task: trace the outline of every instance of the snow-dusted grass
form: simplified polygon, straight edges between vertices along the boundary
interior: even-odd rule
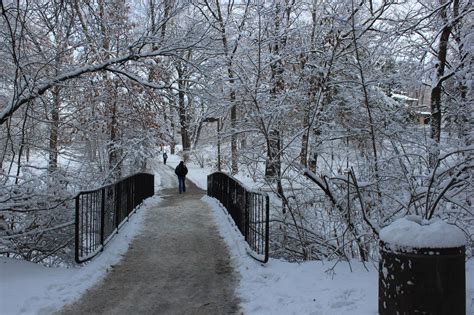
[[[49,268],[29,262],[0,257],[0,314],[5,315],[28,314],[49,314],[60,309],[64,305],[72,302],[80,297],[86,290],[105,277],[110,267],[118,263],[123,255],[128,249],[129,245],[135,236],[139,234],[144,221],[145,213],[159,202],[159,197],[155,196],[145,201],[130,218],[129,222],[123,225],[119,232],[100,254],[90,262],[74,268]]]

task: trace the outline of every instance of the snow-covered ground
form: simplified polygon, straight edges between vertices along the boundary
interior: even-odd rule
[[[117,264],[133,239],[140,231],[146,211],[156,206],[161,199],[157,196],[145,200],[130,218],[129,222],[123,225],[112,241],[108,243],[103,252],[90,262],[81,267],[67,268],[49,268],[29,262],[0,257],[0,314],[5,315],[28,314],[50,314],[63,306],[75,300],[89,288],[104,277],[113,265]]]
[[[245,314],[377,314],[377,272],[375,266],[367,264],[367,269],[359,262],[353,262],[349,265],[345,262],[307,262],[298,264],[272,259],[266,264],[262,264],[254,260],[247,255],[244,240],[233,223],[231,218],[224,212],[216,200],[207,196],[202,198],[213,207],[220,231],[229,246],[236,268],[241,275],[241,281],[238,292],[242,300],[242,307]]]
[[[352,314],[356,315],[378,314],[378,274],[377,267],[372,264],[363,264],[359,261],[345,262],[321,261],[306,262],[297,264],[271,259],[266,265],[261,264],[249,257],[246,253],[246,247],[242,236],[233,223],[231,218],[222,209],[217,200],[206,196],[202,198],[213,207],[220,231],[230,249],[236,268],[242,277],[238,292],[242,300],[241,306],[246,314],[341,314]],[[474,314],[474,260],[470,259],[466,265],[467,295],[467,314]]]
[[[241,307],[246,314],[377,314],[378,274],[376,266],[369,264],[365,266],[355,260],[349,264],[345,262],[308,262],[297,264],[271,259],[268,264],[262,265],[246,255],[246,247],[242,237],[235,229],[228,217],[213,198],[203,197],[203,200],[212,206],[220,232],[229,246],[234,264],[241,277],[238,293],[242,301]],[[159,202],[159,198],[155,196],[145,202],[124,226],[103,252],[85,266],[72,268],[46,268],[32,263],[4,258],[0,258],[0,315],[26,314],[47,314],[76,299],[88,288],[105,276],[110,267],[117,263],[126,251],[133,237],[139,233],[145,213]],[[474,314],[474,262],[471,258],[466,264],[467,296],[467,314]],[[189,164],[188,178],[202,188],[206,188],[208,170]],[[172,168],[179,163],[179,156],[170,156],[168,163]],[[156,177],[155,184],[165,186],[166,181]]]

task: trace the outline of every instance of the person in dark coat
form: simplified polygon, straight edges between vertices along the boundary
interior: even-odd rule
[[[183,161],[181,161],[177,167],[175,169],[175,173],[178,177],[179,191],[180,195],[181,193],[186,191],[185,184],[185,176],[187,175],[188,171],[187,167],[185,166]]]
[[[166,162],[168,157],[166,152],[164,152],[163,155],[163,159],[165,166],[166,164]]]

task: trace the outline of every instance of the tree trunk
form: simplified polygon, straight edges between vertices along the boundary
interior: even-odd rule
[[[48,169],[51,174],[57,169],[58,163],[58,143],[59,121],[60,99],[60,88],[57,86],[55,86],[52,91],[53,97],[53,105],[51,110],[50,123],[49,156],[49,160]]]
[[[269,130],[269,138],[267,142],[268,145],[267,150],[267,164],[265,173],[265,177],[270,178],[275,177],[279,179],[281,172],[280,145],[280,126],[281,122],[277,117],[274,128]],[[277,100],[277,96],[284,90],[284,83],[282,75],[283,75],[284,69],[279,58],[277,58],[271,65],[271,75],[272,81],[271,98],[276,104]],[[270,48],[270,53],[275,56],[279,56],[280,52],[282,38],[278,37],[280,32],[280,13],[281,9],[279,3],[276,4],[275,16],[274,33],[276,38],[274,43]]]
[[[237,110],[235,102],[236,98],[235,92],[233,87],[234,85],[233,59],[238,46],[238,39],[232,51],[230,50],[227,36],[226,26],[221,10],[220,6],[221,4],[219,0],[216,0],[216,13],[214,16],[220,27],[221,39],[223,46],[224,54],[227,59],[227,68],[228,76],[230,87],[230,102],[231,133],[231,174],[236,175],[238,172],[238,161],[237,154],[238,150],[237,143],[238,139],[236,131],[237,125]],[[241,22],[241,26],[243,26],[249,3],[248,1],[246,4],[244,16]],[[208,8],[212,11],[211,7],[207,4]]]
[[[171,0],[165,0],[163,1],[164,5],[164,13],[163,20],[161,28],[161,40],[163,41],[165,37],[166,33],[167,21],[170,17],[171,10],[172,6]]]
[[[185,105],[186,105],[185,100],[185,94],[186,84],[182,77],[184,71],[178,71],[179,78],[177,82],[178,82],[178,90],[179,88],[178,97],[178,105],[180,125],[182,145],[183,147],[183,151],[189,151],[191,143],[189,133],[188,127],[189,129],[188,117]]]
[[[232,175],[238,174],[237,146],[237,138],[236,131],[237,123],[236,125],[237,115],[237,109],[235,103],[235,91],[232,91],[230,95],[231,104],[231,126],[232,130],[231,139],[231,166],[232,172],[231,170]],[[233,79],[231,83],[232,85],[233,83]]]
[[[112,173],[112,178],[116,179],[120,178],[121,174],[121,163],[119,160],[119,151],[117,145],[119,136],[118,132],[117,119],[117,108],[116,95],[113,95],[113,100],[111,100],[110,109],[110,123],[109,127],[110,135],[110,139],[108,149],[109,169]]]
[[[308,163],[307,157],[308,155],[308,145],[309,141],[308,132],[305,131],[309,128],[309,116],[306,110],[305,111],[303,119],[303,129],[305,130],[302,136],[301,150],[300,153],[300,162],[303,166],[307,167]]]
[[[432,85],[430,104],[431,110],[431,117],[430,122],[431,132],[430,137],[435,143],[431,148],[429,155],[429,160],[430,166],[434,166],[439,156],[439,145],[441,136],[442,110],[441,112],[442,102],[441,98],[442,96],[442,85],[445,79],[444,75],[446,63],[449,38],[452,30],[452,25],[448,23],[447,12],[447,8],[443,7],[440,14],[441,14],[442,19],[445,23],[440,36],[439,44],[439,48],[437,56],[437,60],[436,71],[434,75],[434,79]],[[440,5],[444,5],[447,0],[440,0]]]

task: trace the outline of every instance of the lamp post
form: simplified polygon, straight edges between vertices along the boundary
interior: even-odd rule
[[[217,163],[218,171],[221,171],[221,159],[220,136],[220,118],[212,117],[208,117],[204,119],[203,122],[217,122],[217,151],[218,149],[217,157],[218,161]]]

